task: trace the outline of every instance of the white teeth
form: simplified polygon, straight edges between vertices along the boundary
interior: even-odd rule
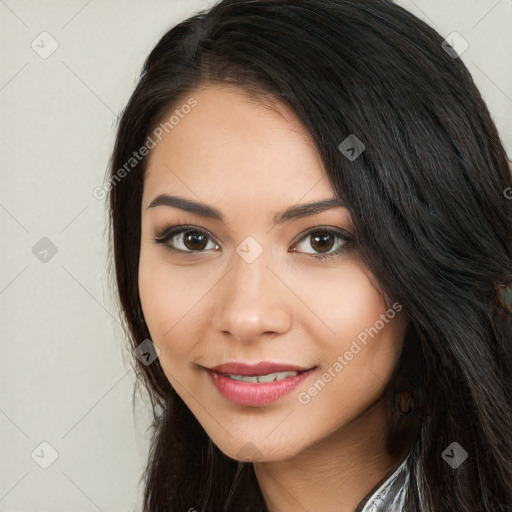
[[[259,376],[258,378],[258,382],[261,383],[268,383],[277,380],[278,376],[278,374],[268,374],[270,375]]]
[[[226,374],[231,378],[235,380],[240,381],[251,383],[268,383],[282,380],[286,378],[294,376],[299,373],[295,371],[286,371],[284,372],[279,372],[261,376],[250,376],[231,374]]]
[[[247,382],[252,383],[257,383],[258,381],[258,377],[256,376],[244,376],[231,374],[227,374],[229,377],[235,380]]]

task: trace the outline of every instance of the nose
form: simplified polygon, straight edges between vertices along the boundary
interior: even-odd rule
[[[249,263],[236,254],[232,268],[218,286],[218,306],[215,310],[213,323],[215,330],[232,335],[238,342],[252,343],[272,335],[281,334],[290,329],[293,323],[293,311],[289,300],[293,295],[279,277],[276,272],[267,266],[266,250],[254,261]]]

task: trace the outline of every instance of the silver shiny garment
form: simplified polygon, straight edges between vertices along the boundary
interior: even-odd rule
[[[404,504],[406,491],[409,484],[409,472],[407,466],[407,462],[410,456],[410,452],[396,469],[367,499],[362,501],[360,505],[355,512],[402,512]]]

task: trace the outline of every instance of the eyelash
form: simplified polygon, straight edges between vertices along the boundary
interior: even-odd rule
[[[190,225],[182,226],[168,226],[163,229],[158,236],[152,239],[158,244],[162,244],[171,252],[192,257],[205,252],[205,250],[197,251],[186,251],[172,247],[169,242],[177,235],[188,232],[193,232],[202,235],[211,240],[217,245],[219,245],[211,235],[205,229]],[[304,241],[308,236],[317,233],[330,234],[346,242],[340,248],[333,252],[325,254],[319,253],[315,254],[305,253],[319,260],[326,260],[346,252],[354,242],[354,238],[346,231],[339,228],[323,228],[320,226],[309,230],[293,245],[296,245]]]

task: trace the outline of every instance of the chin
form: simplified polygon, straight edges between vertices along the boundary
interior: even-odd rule
[[[224,455],[240,462],[249,462],[254,463],[273,462],[292,458],[300,452],[300,448],[296,445],[285,445],[281,440],[272,442],[268,438],[261,443],[246,440],[242,440],[237,443],[228,441],[227,444],[221,443],[216,445]]]

